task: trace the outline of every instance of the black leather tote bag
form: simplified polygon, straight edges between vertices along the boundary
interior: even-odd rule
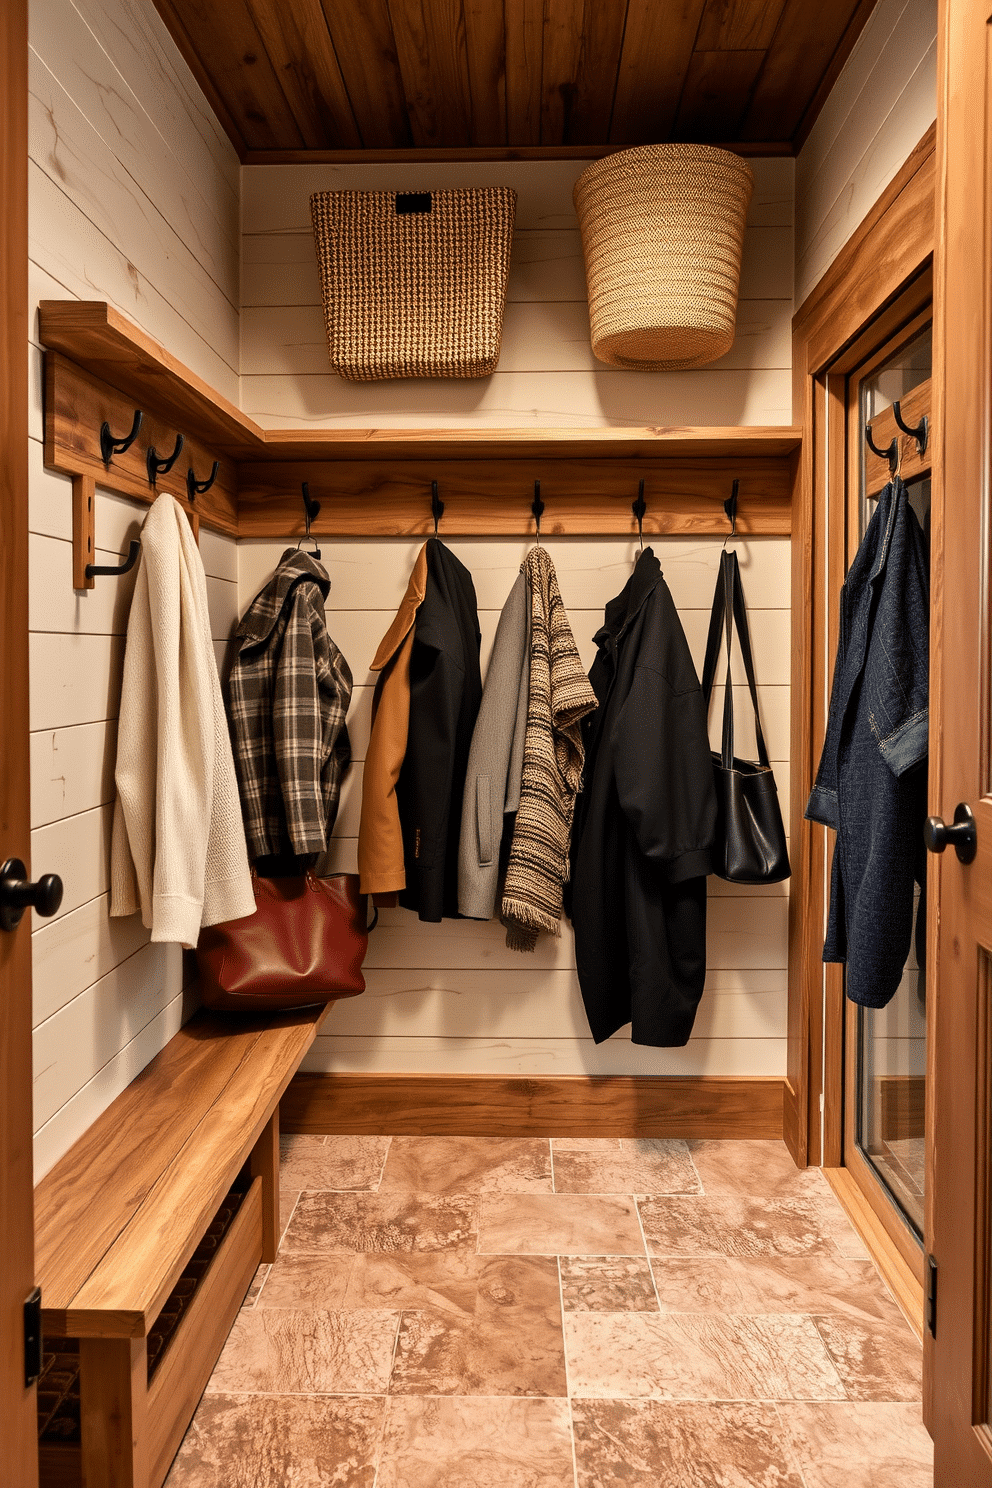
[[[727,668],[721,752],[712,754],[718,809],[716,833],[712,854],[714,874],[728,881],[746,884],[776,883],[790,876],[785,830],[775,784],[761,729],[748,624],[737,555],[724,550],[713,603],[701,686],[708,710],[723,630],[726,638]],[[755,763],[734,757],[733,694],[731,671],[731,648],[735,621],[753,709],[759,762]]]

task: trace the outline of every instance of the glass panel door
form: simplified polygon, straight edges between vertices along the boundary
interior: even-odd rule
[[[924,1227],[926,1078],[927,1054],[925,908],[915,916],[916,935],[898,989],[884,1009],[868,1009],[846,1004],[845,1039],[848,1043],[847,1164],[871,1190],[873,1207],[885,1206],[893,1213],[920,1268]],[[877,503],[879,481],[869,482],[865,432],[870,424],[876,432],[884,423],[887,437],[892,418],[879,418],[931,377],[931,325],[918,326],[893,352],[890,344],[852,377],[851,413],[856,411],[858,463],[857,501],[849,509],[848,563],[860,544]],[[910,503],[928,537],[930,526],[930,481],[927,476],[908,486]],[[916,911],[921,905],[917,890]]]

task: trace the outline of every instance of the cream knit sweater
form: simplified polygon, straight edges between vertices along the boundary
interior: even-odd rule
[[[119,722],[116,773],[117,793],[111,854],[111,914],[120,917],[139,911],[153,941],[196,944],[201,927],[253,914],[255,907],[232,754],[210,630],[204,569],[187,518],[170,494],[157,497],[142,528],[142,551],[128,623]]]

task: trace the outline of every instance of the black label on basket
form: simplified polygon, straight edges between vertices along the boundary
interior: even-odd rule
[[[395,209],[397,214],[412,214],[429,213],[432,209],[432,194],[428,192],[407,192],[395,194]]]

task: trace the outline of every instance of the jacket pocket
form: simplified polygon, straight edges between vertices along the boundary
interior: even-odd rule
[[[492,818],[490,778],[479,776],[477,780],[476,818],[479,864],[489,864],[492,860]]]

